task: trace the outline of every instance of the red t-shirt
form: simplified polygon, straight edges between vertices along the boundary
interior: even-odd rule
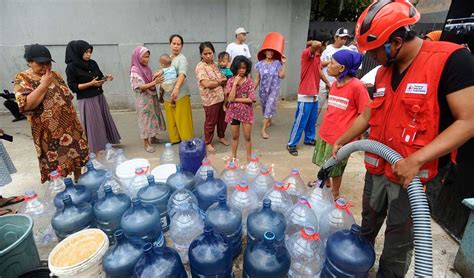
[[[369,95],[365,86],[361,81],[354,77],[350,82],[340,87],[337,86],[337,82],[334,82],[331,87],[328,99],[328,107],[318,133],[321,139],[331,145],[333,145],[337,139],[339,137],[349,128],[357,116],[365,110],[366,106],[370,100]]]
[[[309,47],[302,51],[301,58],[301,71],[300,82],[298,90],[298,93],[304,95],[319,95],[320,72],[321,66],[320,59],[320,55],[316,50],[312,55]]]

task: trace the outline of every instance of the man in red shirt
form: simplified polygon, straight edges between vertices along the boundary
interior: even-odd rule
[[[287,145],[287,149],[291,155],[297,156],[298,152],[296,147],[299,142],[304,131],[305,135],[303,144],[315,146],[316,125],[318,110],[318,105],[319,83],[321,78],[325,82],[327,87],[331,86],[321,70],[320,52],[322,49],[322,43],[314,40],[307,42],[307,47],[301,52],[301,71],[300,82],[298,92],[298,96],[297,109],[293,126],[291,131],[289,140]]]

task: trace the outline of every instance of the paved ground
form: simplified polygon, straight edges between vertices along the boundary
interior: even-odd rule
[[[318,168],[311,163],[313,148],[308,146],[299,146],[299,157],[290,156],[285,148],[290,128],[293,121],[296,106],[294,102],[281,102],[273,125],[269,131],[271,138],[267,140],[261,139],[259,131],[261,127],[261,116],[259,108],[255,109],[257,118],[252,137],[255,151],[260,154],[263,163],[274,165],[276,179],[283,179],[293,166],[301,170],[303,180],[308,181],[314,178]],[[26,121],[11,123],[11,117],[3,114],[0,118],[0,127],[14,136],[14,143],[4,143],[19,172],[13,176],[13,182],[7,186],[0,188],[0,195],[7,196],[21,194],[28,190],[34,189],[40,196],[46,188],[39,183],[39,172],[29,126]],[[123,138],[121,146],[128,158],[136,158],[140,157],[148,159],[153,167],[159,166],[159,155],[164,146],[157,145],[157,152],[153,154],[146,153],[143,149],[142,142],[139,138],[135,112],[125,111],[117,111],[112,114]],[[434,277],[460,277],[452,271],[453,262],[459,245],[449,237],[437,224],[433,222],[434,266]],[[364,172],[362,153],[354,153],[351,157],[349,164],[344,175],[341,195],[350,201],[354,206],[352,210],[357,222],[360,223],[361,201]],[[217,152],[212,162],[219,171],[223,169],[225,159],[230,155],[230,148],[216,143]],[[193,113],[196,136],[203,137],[203,120],[204,114],[202,109],[194,109]],[[384,238],[382,232],[377,239],[376,250],[379,257]],[[239,158],[244,159],[245,147],[241,144],[239,152]],[[241,269],[241,257],[236,262],[236,270]],[[41,250],[42,257],[46,259],[49,250]],[[413,277],[413,263],[408,276]],[[162,139],[168,138],[164,133]],[[227,137],[230,141],[230,130]],[[376,276],[372,272],[370,276]]]

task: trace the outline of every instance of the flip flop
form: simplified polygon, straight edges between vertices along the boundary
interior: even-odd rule
[[[16,214],[17,212],[11,209],[1,209],[0,212],[0,216],[2,216],[10,214]]]
[[[145,147],[145,151],[149,153],[154,153],[155,152],[155,148],[153,146],[149,145],[146,149]]]
[[[4,198],[5,200],[4,202],[0,203],[0,208],[16,204],[24,201],[24,196],[12,196],[14,197]],[[0,198],[2,198],[4,197],[0,195]]]

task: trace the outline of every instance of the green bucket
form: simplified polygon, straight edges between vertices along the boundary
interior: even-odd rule
[[[21,274],[38,267],[41,265],[40,258],[35,243],[32,230],[33,226],[33,222],[32,218],[26,215],[8,215],[0,217],[0,277],[5,278],[16,277]]]

